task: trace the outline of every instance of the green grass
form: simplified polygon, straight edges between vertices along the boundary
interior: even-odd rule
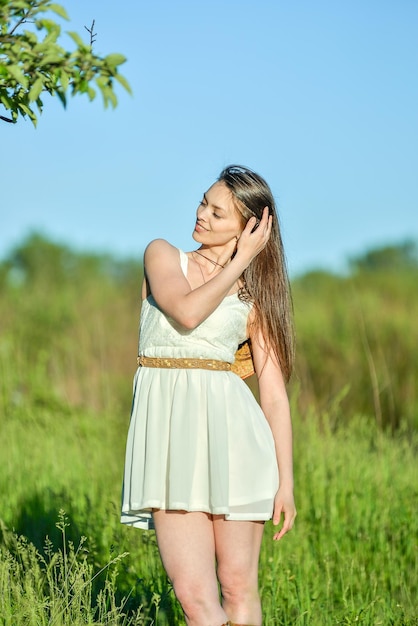
[[[124,601],[120,606],[115,603],[114,589],[116,578],[116,571],[110,569],[127,555],[121,554],[110,561],[105,567],[93,574],[93,567],[88,561],[85,545],[85,537],[81,537],[78,547],[74,549],[74,543],[66,541],[66,530],[69,526],[64,513],[60,510],[57,525],[62,537],[62,549],[55,550],[52,543],[47,537],[42,554],[24,537],[14,535],[3,528],[3,545],[0,550],[1,561],[0,576],[0,614],[5,625],[28,624],[36,626],[58,624],[70,624],[77,625],[89,623],[104,624],[142,624],[141,609],[128,619],[124,610]],[[104,572],[107,574],[102,588],[92,603],[93,582]]]
[[[1,448],[0,497],[0,626],[104,624],[118,626],[183,624],[181,612],[160,563],[154,534],[123,527],[119,521],[120,493],[135,360],[139,303],[140,266],[133,264],[118,264],[110,259],[75,255],[36,240],[13,261],[20,272],[10,278],[7,264],[0,265],[0,417]],[[267,523],[260,564],[260,581],[265,625],[369,625],[418,626],[417,503],[418,381],[418,312],[417,271],[399,273],[363,274],[345,278],[313,273],[294,282],[294,294],[298,344],[297,370],[290,390],[295,436],[295,494],[299,513],[294,530],[279,543],[272,542],[272,527]]]
[[[333,432],[324,428],[321,432],[316,423],[307,421],[296,429],[296,491],[300,512],[294,534],[279,547],[279,556],[264,546],[262,565],[262,583],[265,596],[268,589],[269,608],[266,612],[266,624],[414,624],[417,606],[417,553],[416,488],[414,484],[414,457],[412,443],[401,437],[394,440],[380,433],[375,427],[360,419]],[[270,562],[271,568],[266,584],[263,580]]]
[[[151,624],[182,624],[179,610],[159,561],[154,535],[121,526],[118,518],[124,443],[128,419],[71,412],[64,414],[44,409],[24,419],[8,420],[2,424],[4,469],[0,481],[0,508],[5,525],[26,537],[22,541],[9,531],[3,531],[0,565],[0,608],[3,624],[82,624]],[[320,426],[315,416],[295,417],[295,460],[296,494],[299,513],[294,530],[278,544],[272,541],[272,528],[267,524],[261,557],[260,578],[265,624],[277,625],[304,624],[320,625],[343,624],[416,624],[418,588],[417,551],[418,522],[416,515],[417,494],[414,451],[417,442],[401,432],[394,437],[381,432],[372,421],[361,417],[347,425],[335,425],[331,419]],[[66,511],[65,537],[61,509]],[[67,574],[64,569],[64,551],[67,550]]]

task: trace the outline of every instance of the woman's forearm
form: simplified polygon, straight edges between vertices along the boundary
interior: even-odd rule
[[[292,428],[289,405],[287,401],[278,401],[272,403],[268,403],[267,407],[263,408],[263,404],[261,404],[267,420],[272,431],[275,447],[281,487],[286,486],[293,490],[293,445]]]
[[[187,294],[179,295],[173,303],[171,317],[187,329],[194,329],[206,319],[219,305],[228,294],[234,285],[240,278],[247,265],[238,258],[234,257],[222,271],[202,285],[195,289],[189,291]]]

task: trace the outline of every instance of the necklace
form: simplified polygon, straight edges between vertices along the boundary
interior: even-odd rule
[[[201,267],[200,263],[196,262],[199,267],[202,277],[204,285],[205,283],[206,285],[206,279],[205,281],[204,275],[202,269],[202,265]],[[192,253],[193,255],[195,251],[193,251]]]
[[[204,258],[215,266],[218,266],[224,269],[225,265],[220,264],[206,256],[196,250],[197,251],[192,251],[195,253]]]

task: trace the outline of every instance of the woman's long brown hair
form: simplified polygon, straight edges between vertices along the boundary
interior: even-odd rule
[[[230,189],[236,203],[236,207],[242,216],[244,227],[250,217],[255,216],[259,222],[262,218],[264,206],[269,208],[269,214],[273,216],[271,236],[266,246],[253,260],[243,273],[244,287],[240,296],[244,299],[252,299],[256,308],[255,329],[261,330],[267,349],[272,349],[280,365],[285,381],[290,380],[294,362],[294,333],[292,300],[284,250],[274,198],[268,185],[262,177],[246,167],[234,165],[225,168],[219,176],[218,181],[223,183]]]

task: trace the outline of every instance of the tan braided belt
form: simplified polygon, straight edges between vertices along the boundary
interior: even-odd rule
[[[176,369],[203,369],[217,371],[231,371],[231,363],[223,361],[211,359],[191,358],[171,358],[155,357],[137,356],[137,362],[138,366],[142,367]]]

